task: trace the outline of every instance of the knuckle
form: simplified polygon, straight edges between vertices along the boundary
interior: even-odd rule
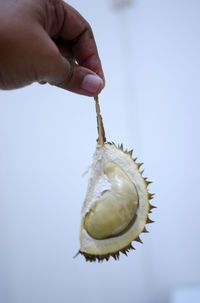
[[[59,57],[59,51],[55,49],[52,49],[48,51],[40,58],[40,60],[39,64],[41,72],[40,73],[42,77],[43,78],[47,76],[52,74],[54,70],[55,70],[58,63]]]

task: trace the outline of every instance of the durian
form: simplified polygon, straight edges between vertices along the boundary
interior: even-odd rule
[[[136,158],[132,158],[132,151],[123,150],[123,145],[117,146],[113,143],[106,142],[103,124],[99,106],[98,97],[95,97],[98,131],[97,147],[93,157],[93,163],[91,167],[91,173],[85,200],[83,205],[81,214],[82,218],[80,232],[80,248],[79,253],[85,256],[86,260],[91,262],[96,260],[100,261],[107,260],[112,256],[115,259],[119,259],[120,252],[126,254],[131,249],[135,249],[132,245],[132,241],[142,242],[139,235],[143,232],[148,232],[145,226],[145,224],[154,222],[149,218],[149,214],[154,206],[149,203],[149,200],[153,198],[153,194],[148,193],[147,187],[151,182],[142,176],[143,171],[139,170],[142,164],[136,162]]]

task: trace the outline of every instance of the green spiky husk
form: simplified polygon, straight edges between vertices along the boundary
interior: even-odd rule
[[[100,108],[98,98],[96,95],[95,100],[95,101],[97,117],[98,139],[97,140],[97,148],[100,148],[107,144],[109,145],[113,145],[124,153],[127,154],[137,167],[138,171],[140,174],[144,182],[146,187],[146,191],[148,202],[148,212],[146,216],[146,220],[145,221],[143,230],[139,232],[142,233],[148,233],[147,229],[146,228],[146,224],[155,222],[149,218],[148,213],[151,213],[153,208],[155,208],[155,206],[151,205],[149,202],[153,197],[155,195],[148,192],[147,188],[152,182],[147,180],[147,178],[144,178],[143,175],[144,170],[140,171],[140,167],[144,164],[142,163],[138,163],[136,162],[137,158],[132,158],[132,156],[133,150],[128,151],[123,149],[123,144],[122,144],[118,146],[113,142],[106,142],[105,132],[104,129],[102,117],[100,113]],[[105,260],[107,261],[112,257],[116,260],[118,260],[120,256],[120,253],[127,255],[127,253],[131,250],[135,249],[132,245],[132,241],[134,241],[142,243],[141,239],[140,239],[139,235],[132,240],[129,244],[122,248],[117,251],[116,251],[109,253],[97,255],[98,254],[91,254],[81,250],[77,253],[82,255],[85,257],[86,261],[92,262],[96,261],[101,262]]]
[[[136,249],[132,246],[132,242],[135,241],[140,243],[143,244],[143,243],[139,236],[138,236],[129,243],[126,247],[122,248],[118,251],[102,255],[95,255],[84,252],[80,250],[79,250],[78,254],[80,254],[84,256],[86,261],[89,262],[93,262],[97,261],[99,262],[108,261],[111,257],[116,260],[119,260],[120,254],[120,253],[126,255],[127,257],[127,253],[131,250],[135,250]],[[143,163],[136,163],[137,158],[132,158],[132,156],[133,150],[128,151],[123,149],[123,144],[118,145],[118,146],[113,142],[105,142],[104,144],[114,145],[115,147],[119,149],[126,154],[129,155],[132,160],[137,166],[139,171],[145,183],[146,187],[147,188],[152,182],[153,181],[148,181],[147,178],[143,177],[142,175],[144,171],[145,170],[140,171],[139,170]],[[144,228],[141,233],[149,233],[149,232],[146,228],[146,224],[153,223],[156,221],[151,220],[147,214],[146,221]],[[148,197],[148,201],[152,199],[153,199],[154,195],[147,190]],[[149,214],[152,213],[152,209],[156,208],[157,207],[149,203]]]

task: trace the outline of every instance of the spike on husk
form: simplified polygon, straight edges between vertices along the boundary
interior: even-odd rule
[[[149,233],[149,232],[146,228],[146,226],[145,226],[142,232],[145,233]]]
[[[137,242],[138,242],[142,244],[143,244],[143,243],[139,236],[133,240]]]
[[[152,220],[148,217],[147,218],[146,224],[147,223],[148,224],[156,222]]]

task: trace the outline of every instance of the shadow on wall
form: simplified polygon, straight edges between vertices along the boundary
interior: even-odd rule
[[[135,3],[135,1],[133,0],[111,0],[111,4],[113,9],[118,10],[122,9],[123,8],[128,6],[136,4]]]

